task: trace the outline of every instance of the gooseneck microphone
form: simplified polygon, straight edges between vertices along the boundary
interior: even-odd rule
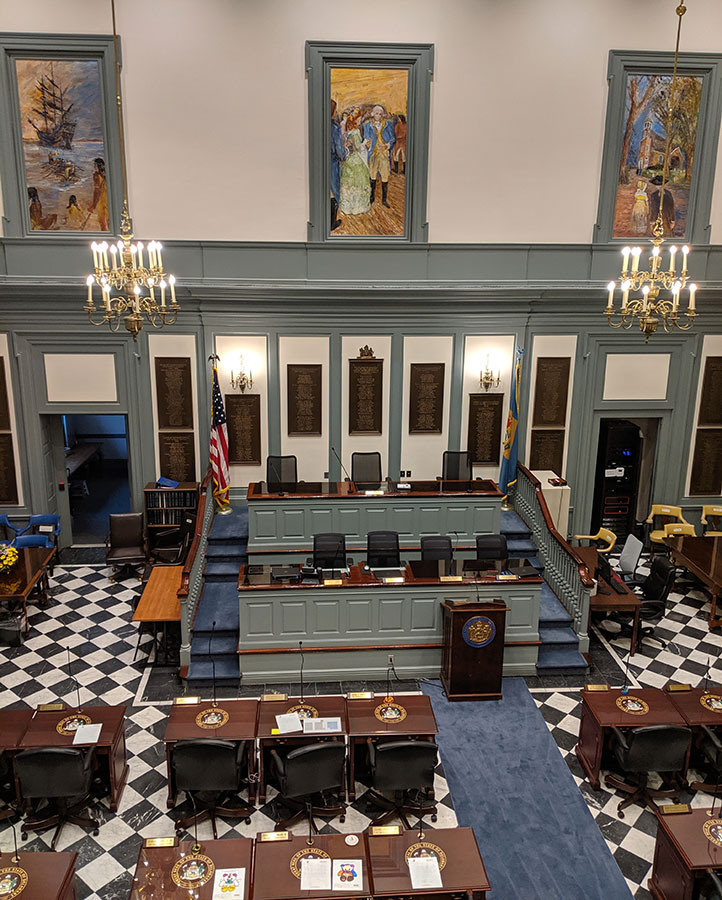
[[[77,708],[80,713],[81,710],[81,705],[80,698],[79,685],[77,680],[74,676],[72,672],[71,665],[70,648],[69,645],[66,648],[68,660],[68,675],[75,685],[77,694]]]
[[[339,463],[348,481],[351,482],[352,480],[349,474],[340,457],[332,445],[331,450]]]
[[[302,641],[299,640],[299,651],[301,656],[300,671],[300,699],[302,704],[304,701],[304,687],[303,678],[304,660],[304,656],[302,646]]]
[[[215,709],[216,706],[216,684],[215,661],[214,657],[211,652],[211,645],[217,621],[213,620],[211,633],[209,637],[208,646],[208,654],[211,661],[212,671],[213,699],[212,705]]]

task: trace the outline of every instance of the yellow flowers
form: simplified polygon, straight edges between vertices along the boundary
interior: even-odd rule
[[[18,559],[18,549],[9,545],[0,551],[0,574],[10,571],[16,563]]]

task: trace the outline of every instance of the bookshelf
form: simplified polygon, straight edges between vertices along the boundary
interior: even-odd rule
[[[144,499],[146,524],[151,540],[153,529],[166,528],[181,524],[183,513],[189,511],[196,512],[198,502],[199,482],[180,482],[177,488],[166,489],[157,487],[155,483],[148,483],[144,490]]]

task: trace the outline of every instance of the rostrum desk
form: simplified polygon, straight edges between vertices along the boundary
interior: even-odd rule
[[[402,677],[438,677],[441,669],[443,636],[442,605],[444,601],[488,602],[499,601],[507,608],[503,675],[535,675],[539,643],[539,611],[542,581],[537,575],[516,580],[500,580],[493,574],[484,572],[476,579],[467,573],[458,581],[416,577],[410,565],[404,569],[402,583],[385,583],[372,573],[357,565],[350,567],[348,576],[339,574],[335,584],[274,583],[270,566],[241,566],[239,579],[240,625],[239,654],[245,684],[297,682],[300,664],[298,641],[303,641],[305,677],[318,681],[385,680],[389,654],[393,655],[397,672]]]
[[[33,852],[20,849],[18,861],[13,861],[14,853],[4,853],[0,859],[0,897],[17,897],[21,900],[75,900],[75,866],[78,854],[74,852]],[[24,882],[25,886],[16,896],[15,892]]]
[[[669,548],[670,558],[677,565],[685,568],[703,582],[709,589],[712,595],[712,600],[709,621],[709,628],[716,628],[722,626],[722,619],[718,610],[719,601],[722,594],[722,538],[701,536],[682,535],[666,538],[663,542]]]
[[[250,563],[289,561],[289,554],[296,553],[306,556],[312,552],[314,534],[334,532],[345,534],[347,552],[358,557],[365,550],[368,531],[389,530],[399,533],[400,545],[419,547],[423,535],[451,534],[457,544],[475,545],[475,535],[500,532],[502,494],[493,480],[477,479],[469,481],[384,481],[380,483],[323,482],[283,484],[251,483],[248,489],[249,527],[248,554]]]
[[[658,816],[658,827],[652,872],[647,886],[654,900],[697,900],[700,883],[704,882],[708,870],[717,870],[717,874],[722,874],[722,819],[717,811],[713,818],[708,815],[712,800],[710,796],[710,803],[699,809],[693,809],[688,813]],[[709,839],[705,831],[709,832],[713,840]]]

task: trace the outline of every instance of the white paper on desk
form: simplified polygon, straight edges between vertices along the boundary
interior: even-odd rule
[[[303,729],[304,733],[341,733],[342,730],[340,717],[320,717],[316,718],[304,718],[303,723]]]
[[[214,880],[212,896],[212,900],[226,900],[226,898],[244,898],[245,878],[246,871],[244,867],[239,868],[226,868],[222,870],[216,870]]]
[[[92,744],[97,743],[102,729],[102,723],[96,724],[87,724],[79,725],[76,730],[74,735],[73,744]]]
[[[333,871],[332,888],[333,891],[354,891],[363,889],[363,875],[362,866],[363,864],[361,859],[337,859],[333,861],[332,873]]]
[[[302,731],[302,727],[301,720],[297,712],[294,712],[275,716],[280,734]]]
[[[301,873],[301,890],[329,890],[331,881],[331,860],[327,858],[303,858],[300,863]]]
[[[408,860],[409,871],[413,890],[440,888],[443,886],[439,867],[438,859],[434,857],[410,857]]]

